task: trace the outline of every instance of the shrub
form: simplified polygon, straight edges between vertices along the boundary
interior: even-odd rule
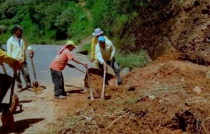
[[[121,53],[116,53],[116,60],[120,65],[123,69],[123,67],[127,67],[131,69],[142,67],[144,67],[150,63],[151,61],[151,60],[146,52],[147,51],[140,50],[138,54],[131,53],[131,52],[125,55],[119,54]]]

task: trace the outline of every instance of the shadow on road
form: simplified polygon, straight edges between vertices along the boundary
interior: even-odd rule
[[[84,90],[81,88],[76,89],[67,91],[68,93],[73,94],[73,93],[84,94]]]
[[[27,129],[32,125],[37,123],[45,119],[43,118],[35,118],[33,119],[26,119],[18,121],[15,122],[16,131],[15,129],[15,131],[11,131],[7,129],[2,126],[0,128],[0,133],[13,133],[11,132],[19,134],[20,133],[24,133],[26,129]]]
[[[31,100],[21,100],[23,101],[19,101],[19,103],[29,103],[33,101]]]
[[[69,85],[65,84],[66,87],[71,87],[76,88],[80,88],[82,87],[78,87],[73,85]]]

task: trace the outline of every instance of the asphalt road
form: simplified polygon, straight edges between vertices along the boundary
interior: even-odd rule
[[[35,68],[36,76],[37,80],[39,84],[47,87],[51,82],[52,84],[52,79],[51,77],[50,70],[49,66],[52,61],[55,57],[57,53],[61,48],[63,46],[59,45],[31,45],[34,50],[35,54],[33,60]],[[84,73],[72,68],[69,68],[67,65],[66,67],[63,71],[63,73],[65,81],[69,81],[67,80],[75,77],[84,76]],[[83,55],[76,52],[79,51],[79,47],[77,47],[74,51],[73,49],[73,53],[76,59],[84,63],[87,63],[89,67],[93,67],[93,64],[92,64],[87,56],[88,55]],[[34,80],[34,75],[30,58],[28,57],[27,58],[27,62],[31,80],[32,82],[36,80]],[[72,61],[69,61],[70,64],[72,64],[79,69],[83,71],[87,71],[86,70],[83,66]],[[9,66],[5,64],[6,69],[8,74],[12,76],[13,75],[13,71],[12,70]],[[5,49],[6,49],[6,45],[3,45],[2,48]],[[4,70],[0,69],[0,73],[3,73],[3,71]],[[28,52],[27,55],[28,56]]]
[[[17,129],[16,133],[24,133],[28,134],[39,133],[38,131],[43,131],[48,128],[46,126],[51,123],[60,115],[56,114],[57,108],[59,108],[55,102],[54,95],[53,85],[51,76],[49,66],[51,62],[55,57],[58,52],[62,46],[54,45],[31,45],[35,52],[34,59],[33,57],[36,72],[37,80],[40,85],[46,87],[42,94],[37,95],[33,92],[29,90],[26,90],[22,92],[17,94],[19,98],[19,102],[22,106],[22,112],[19,105],[14,115],[15,125]],[[68,84],[64,87],[69,90],[72,86],[75,89],[82,89],[83,85],[82,84],[84,76],[84,73],[72,68],[67,67],[63,71],[64,81]],[[89,65],[89,67],[93,67],[93,64],[89,60],[89,59],[86,55],[82,55],[76,52],[80,49],[78,48],[72,51],[76,59]],[[33,70],[31,64],[30,58],[27,56],[28,70],[29,68],[30,77],[32,82],[34,81]],[[72,60],[68,63],[72,64],[79,69],[83,71],[87,71],[82,65],[74,63]],[[9,103],[10,90],[9,89],[2,103]],[[13,70],[9,66],[5,64],[5,66],[9,75],[13,76]],[[70,99],[74,99],[78,100],[79,96],[81,99],[81,95],[71,95]],[[3,128],[0,121],[0,133],[5,133],[8,131]],[[0,69],[0,73],[4,73],[2,69]],[[6,45],[1,48],[5,49]],[[82,94],[84,99],[84,94]],[[16,94],[16,89],[15,92]]]

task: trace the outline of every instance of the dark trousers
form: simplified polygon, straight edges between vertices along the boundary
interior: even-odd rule
[[[0,103],[1,103],[3,99],[11,85],[12,81],[12,77],[6,74],[0,74]]]
[[[55,71],[57,70],[50,69],[53,83],[54,83],[54,95],[57,96],[61,95],[66,96],[66,93],[64,87],[64,82],[63,75],[61,71]]]
[[[118,85],[122,84],[122,80],[121,79],[119,67],[115,60],[115,59],[114,57],[112,61],[106,61],[107,64],[114,70],[116,78],[117,78]],[[102,69],[103,69],[103,65],[101,64],[99,64],[99,68]]]
[[[24,61],[21,65],[21,67],[17,73],[17,79],[16,77],[17,87],[22,88],[23,87],[22,84],[20,76],[20,73],[22,73],[24,80],[26,84],[26,86],[31,86],[31,82],[28,70],[27,65],[26,61],[25,63]]]

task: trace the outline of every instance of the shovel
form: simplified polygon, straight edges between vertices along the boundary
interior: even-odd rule
[[[102,93],[101,98],[104,99],[104,95],[105,85],[106,73],[106,68],[104,68],[103,81],[102,89]]]
[[[91,98],[89,99],[94,100],[93,94],[91,86],[91,83],[89,77],[88,69],[87,67],[86,72],[83,71],[77,68],[73,65],[71,64],[66,64],[71,68],[73,68],[83,73],[85,73],[85,76],[83,77],[87,78],[88,82],[86,83],[84,78],[84,81],[83,88],[86,93],[86,89],[85,85],[87,84],[90,90],[90,96]]]
[[[18,102],[16,101],[14,101],[13,97],[15,82],[16,77],[17,73],[16,75],[16,70],[14,70],[14,73],[11,87],[11,91],[9,105],[10,108],[6,107],[3,109],[1,119],[2,123],[4,127],[9,129],[13,131],[15,130],[15,127],[13,114],[13,110],[16,111],[10,107],[12,106],[14,104],[11,104],[15,102],[15,103],[13,108],[17,109],[16,108],[18,104]],[[3,70],[6,70],[4,66],[2,66]]]
[[[14,92],[14,88],[16,76],[16,70],[14,73],[11,89],[10,100],[9,102],[10,110],[13,114],[16,110],[17,108],[17,107],[19,104],[19,98],[17,94],[15,93]],[[6,69],[3,63],[1,65],[3,70],[5,74],[7,74]]]
[[[85,72],[77,68],[73,65],[71,64],[67,64],[67,66],[70,66],[68,67],[73,68],[83,73],[85,73]]]
[[[36,95],[42,93],[42,90],[39,84],[36,79],[36,74],[34,65],[32,57],[31,59],[30,57],[32,66],[35,82],[34,80],[33,84],[33,88]]]
[[[88,84],[90,91],[90,96],[91,98],[89,99],[94,100],[93,94],[91,86],[91,83],[89,78],[88,67],[86,70],[87,80],[88,78]]]
[[[3,63],[1,63],[1,64],[4,74],[7,74],[7,72],[5,67]]]

